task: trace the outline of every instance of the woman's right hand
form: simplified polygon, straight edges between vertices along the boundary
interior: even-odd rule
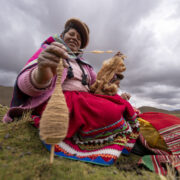
[[[39,84],[45,84],[50,81],[53,77],[55,74],[56,76],[56,71],[58,64],[60,60],[60,58],[67,59],[69,58],[66,47],[62,44],[57,42],[53,42],[44,49],[40,54],[38,58],[38,67],[39,68],[35,69],[34,76],[34,80]]]

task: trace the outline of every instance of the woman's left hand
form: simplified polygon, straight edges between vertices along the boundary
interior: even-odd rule
[[[141,112],[138,108],[134,107],[133,108],[137,115],[141,114]]]
[[[123,54],[119,51],[113,56],[123,56]]]
[[[131,96],[129,93],[122,93],[121,96],[123,99],[128,100],[132,97]]]

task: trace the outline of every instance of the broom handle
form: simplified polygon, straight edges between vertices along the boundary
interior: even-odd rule
[[[50,158],[50,164],[52,164],[54,160],[54,153],[55,145],[53,144],[51,145]]]

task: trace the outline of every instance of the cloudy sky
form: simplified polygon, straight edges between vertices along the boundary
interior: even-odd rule
[[[7,86],[13,86],[17,74],[27,61],[39,47],[41,43],[48,37],[56,33],[60,33],[63,29],[64,24],[67,19],[74,17],[79,18],[88,24],[90,31],[90,43],[86,50],[119,50],[128,57],[125,61],[127,69],[124,74],[125,78],[122,80],[120,92],[129,92],[132,96],[130,101],[135,107],[146,106],[151,106],[166,109],[180,109],[180,23],[180,0],[50,0],[0,0],[1,7],[0,16],[0,85]],[[113,54],[86,54],[87,61],[92,64],[97,72],[100,68],[104,60],[110,58]]]

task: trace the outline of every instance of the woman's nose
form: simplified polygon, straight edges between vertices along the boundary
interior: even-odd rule
[[[72,38],[77,40],[78,38],[78,37],[75,33],[72,37]]]

